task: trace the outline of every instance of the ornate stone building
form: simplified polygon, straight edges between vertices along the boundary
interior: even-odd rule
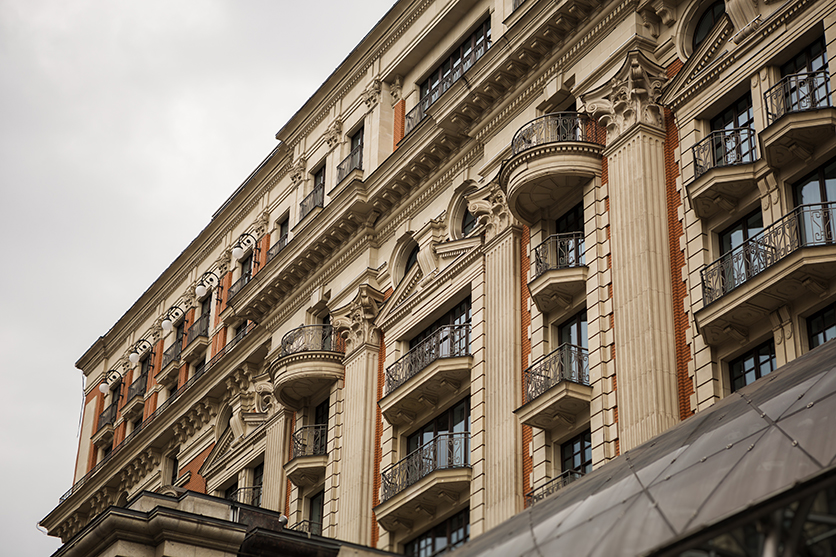
[[[836,109],[832,108],[828,60],[836,58],[836,4],[828,0],[654,0],[399,0],[278,134],[278,145],[214,215],[212,221],[119,320],[76,364],[86,377],[86,399],[74,484],[41,524],[67,544],[60,553],[90,533],[106,508],[137,508],[142,492],[180,494],[187,490],[234,501],[233,508],[285,514],[291,529],[393,552],[426,556],[478,536],[590,472],[836,336],[834,212],[836,200]]]

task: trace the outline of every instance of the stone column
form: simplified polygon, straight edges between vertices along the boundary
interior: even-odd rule
[[[357,297],[345,307],[334,311],[332,315],[334,326],[341,330],[346,342],[345,375],[343,396],[342,459],[339,483],[339,498],[326,512],[337,513],[331,521],[335,538],[370,546],[372,529],[374,436],[378,361],[380,346],[380,334],[373,324],[384,295],[368,285],[360,285]]]
[[[262,503],[265,508],[287,514],[288,510],[284,508],[286,499],[287,479],[283,467],[287,459],[286,451],[289,446],[293,426],[292,419],[292,412],[280,406],[266,428],[266,445],[264,461],[264,470]]]
[[[623,453],[674,426],[679,420],[674,343],[674,333],[664,161],[665,132],[662,108],[657,101],[666,78],[664,69],[651,61],[639,51],[631,51],[611,82],[581,97],[586,109],[606,127],[610,208],[612,267],[620,447]]]

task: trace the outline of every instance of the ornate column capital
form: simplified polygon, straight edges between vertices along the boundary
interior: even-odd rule
[[[384,298],[384,294],[367,284],[359,285],[357,296],[349,304],[332,312],[332,324],[335,329],[340,332],[346,343],[346,356],[350,355],[366,344],[377,345],[380,341],[380,330],[373,324]]]
[[[361,97],[369,110],[373,109],[378,103],[380,99],[381,87],[381,80],[375,77],[362,93]]]
[[[300,156],[292,165],[290,172],[291,181],[295,184],[303,180],[306,168],[306,160],[304,156]]]
[[[342,122],[338,117],[329,125],[324,134],[325,140],[330,150],[340,143],[342,129]]]
[[[499,180],[495,180],[486,186],[465,196],[468,203],[468,210],[477,218],[477,227],[483,228],[486,242],[491,240],[504,230],[516,223],[509,209],[506,196],[499,184]]]
[[[587,113],[596,118],[607,131],[607,145],[611,145],[614,141],[635,124],[640,123],[664,130],[664,110],[658,101],[667,78],[665,69],[647,58],[642,52],[635,50],[629,52],[623,65],[608,83],[582,96],[581,100]]]

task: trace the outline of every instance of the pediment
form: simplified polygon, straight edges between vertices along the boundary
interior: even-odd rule
[[[389,297],[375,320],[376,323],[381,323],[385,321],[393,309],[399,306],[419,290],[419,284],[423,276],[420,265],[416,264],[408,271]]]
[[[231,447],[234,439],[234,434],[231,427],[227,427],[218,440],[201,466],[198,472],[201,476],[205,477],[208,475],[208,471],[214,467],[216,463],[220,462]]]

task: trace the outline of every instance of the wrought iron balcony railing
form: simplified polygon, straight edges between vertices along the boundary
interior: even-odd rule
[[[309,520],[304,520],[299,522],[298,522],[288,528],[290,530],[306,533],[310,535],[322,536],[322,522],[313,522]]]
[[[408,487],[437,470],[461,468],[470,468],[469,456],[470,432],[440,434],[434,438],[382,472],[383,500],[387,500]]]
[[[574,481],[582,477],[585,473],[575,470],[569,470],[559,475],[543,485],[529,492],[525,496],[525,501],[526,507],[529,507],[563,488]]]
[[[129,387],[127,395],[126,401],[130,401],[132,399],[136,396],[142,396],[145,394],[147,386],[147,374],[143,373],[134,380]]]
[[[836,236],[836,203],[800,205],[782,218],[705,267],[701,272],[704,304],[707,305],[727,294],[800,248],[814,246],[833,245]]]
[[[251,487],[246,487],[240,488],[231,493],[227,498],[227,500],[243,504],[255,506],[260,506],[261,502],[262,490],[262,486],[255,486]]]
[[[349,173],[356,169],[362,170],[362,158],[363,146],[362,143],[356,146],[344,160],[337,166],[337,183],[342,182]]]
[[[586,114],[575,112],[558,112],[542,116],[524,125],[515,135],[512,142],[512,149],[514,155],[541,145],[562,142],[585,142],[603,145],[605,141],[604,133],[593,118]]]
[[[306,196],[300,204],[300,221],[304,219],[309,214],[317,207],[322,207],[324,204],[324,184],[319,184],[314,187],[312,192]]]
[[[691,148],[695,164],[695,178],[698,178],[713,168],[725,167],[751,163],[757,159],[756,146],[756,132],[750,128],[734,128],[715,131]]]
[[[324,424],[304,426],[298,429],[292,436],[292,458],[307,456],[318,456],[327,454],[327,432],[328,426]]]
[[[441,78],[419,101],[417,105],[406,114],[405,119],[405,124],[404,135],[408,134],[425,118],[427,109],[440,98],[440,96],[462,77],[467,70],[471,67],[484,55],[487,49],[484,41],[462,58],[462,63]]]
[[[288,237],[285,233],[285,235],[281,236],[275,244],[270,247],[267,254],[267,262],[271,261],[276,255],[284,249],[288,242]]]
[[[112,402],[100,415],[98,421],[98,429],[100,429],[106,425],[111,425],[115,422],[117,414],[117,402]]]
[[[161,368],[164,368],[171,363],[178,360],[181,354],[182,350],[182,338],[176,338],[173,344],[169,348],[164,351],[163,355],[162,364]]]
[[[588,351],[582,347],[565,343],[535,363],[524,371],[524,403],[528,403],[562,381],[569,381],[584,385],[589,385],[589,374]]]
[[[186,343],[188,347],[193,341],[202,336],[204,337],[208,336],[209,323],[210,313],[205,314],[200,316],[190,327],[187,334],[187,339]]]
[[[433,362],[442,358],[451,358],[470,355],[469,346],[470,324],[440,327],[428,337],[393,364],[387,368],[385,382],[385,394],[389,394]]]
[[[581,266],[585,265],[584,252],[584,232],[579,232],[568,233],[551,235],[543,242],[535,248],[535,278],[551,270]]]
[[[814,110],[831,106],[829,85],[830,81],[829,74],[825,68],[814,72],[800,73],[787,76],[767,91],[764,95],[767,117],[767,126],[786,114]]]
[[[245,273],[229,287],[228,292],[227,301],[231,300],[234,296],[242,290],[251,279],[251,273]]]
[[[300,352],[315,351],[323,351],[345,353],[345,347],[344,340],[336,334],[331,325],[308,325],[289,331],[282,339],[282,355],[284,356]]]

